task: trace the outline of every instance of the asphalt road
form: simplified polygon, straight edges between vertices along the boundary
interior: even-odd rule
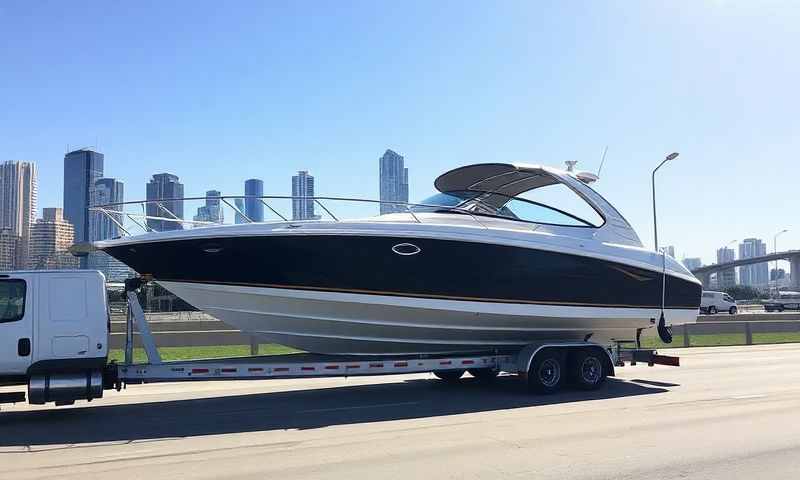
[[[227,478],[238,479],[426,479],[430,478],[621,479],[800,479],[800,345],[700,348],[672,351],[682,356],[683,367],[626,367],[599,392],[568,391],[554,396],[530,396],[509,376],[488,387],[470,379],[457,386],[446,385],[425,374],[366,378],[193,383],[134,386],[92,403],[62,408],[15,405],[0,410],[0,479],[34,478],[91,479]]]

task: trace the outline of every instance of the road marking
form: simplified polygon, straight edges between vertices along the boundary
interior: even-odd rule
[[[768,396],[764,394],[753,394],[751,395],[746,395],[736,396],[730,397],[733,399],[747,399],[762,398]]]
[[[417,405],[421,402],[400,402],[396,403],[389,403],[383,404],[365,405],[359,406],[343,407],[320,409],[312,409],[299,411],[298,413],[316,413],[362,409],[380,408],[400,406]]]

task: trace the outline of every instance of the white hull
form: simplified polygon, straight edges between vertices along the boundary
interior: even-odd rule
[[[550,340],[584,340],[590,333],[592,341],[604,344],[616,340],[634,339],[636,329],[652,327],[651,319],[658,319],[661,310],[644,308],[626,308],[523,304],[448,300],[334,292],[162,281],[163,286],[196,307],[245,332],[257,334],[269,341],[316,353],[345,354],[407,354],[446,353],[518,348],[531,343]],[[692,323],[696,321],[697,309],[671,309],[666,312],[667,324]]]

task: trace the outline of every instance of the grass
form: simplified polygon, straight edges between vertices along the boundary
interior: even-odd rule
[[[208,358],[221,358],[250,356],[250,345],[230,345],[228,346],[210,346],[188,347],[161,347],[158,349],[162,359],[166,361],[185,360]],[[265,355],[286,354],[297,353],[298,350],[285,346],[274,344],[259,344],[259,355]],[[112,349],[109,353],[109,360],[115,360],[121,362],[124,360],[124,351],[121,349]],[[147,359],[144,349],[140,348],[134,348],[134,361],[138,363],[145,362]]]
[[[733,333],[729,334],[704,334],[690,335],[690,346],[692,347],[745,345],[745,335],[742,333]],[[752,333],[753,344],[770,344],[800,342],[800,332],[783,332],[779,333]],[[642,348],[679,348],[684,346],[684,340],[682,335],[674,335],[672,344],[665,344],[656,336],[642,336]]]

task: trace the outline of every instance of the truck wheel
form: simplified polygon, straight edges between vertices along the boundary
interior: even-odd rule
[[[717,309],[714,305],[708,307],[708,313],[713,315],[717,313]]]
[[[475,369],[468,369],[469,374],[476,378],[477,380],[486,382],[494,380],[498,375],[499,371],[489,368],[479,368]]]
[[[592,390],[598,388],[605,381],[607,374],[604,367],[605,359],[600,356],[604,354],[596,349],[582,349],[572,354],[569,362],[571,379],[578,388],[586,390]]]
[[[737,314],[737,307],[733,306],[731,308],[730,306],[729,313],[730,315],[734,315]]]
[[[564,382],[565,372],[565,368],[564,355],[559,350],[551,348],[547,348],[537,353],[534,357],[527,375],[528,387],[529,389],[538,393],[549,394],[557,392],[562,386]]]
[[[442,370],[440,371],[434,371],[433,374],[438,378],[448,383],[454,383],[459,381],[465,371],[463,370]]]

